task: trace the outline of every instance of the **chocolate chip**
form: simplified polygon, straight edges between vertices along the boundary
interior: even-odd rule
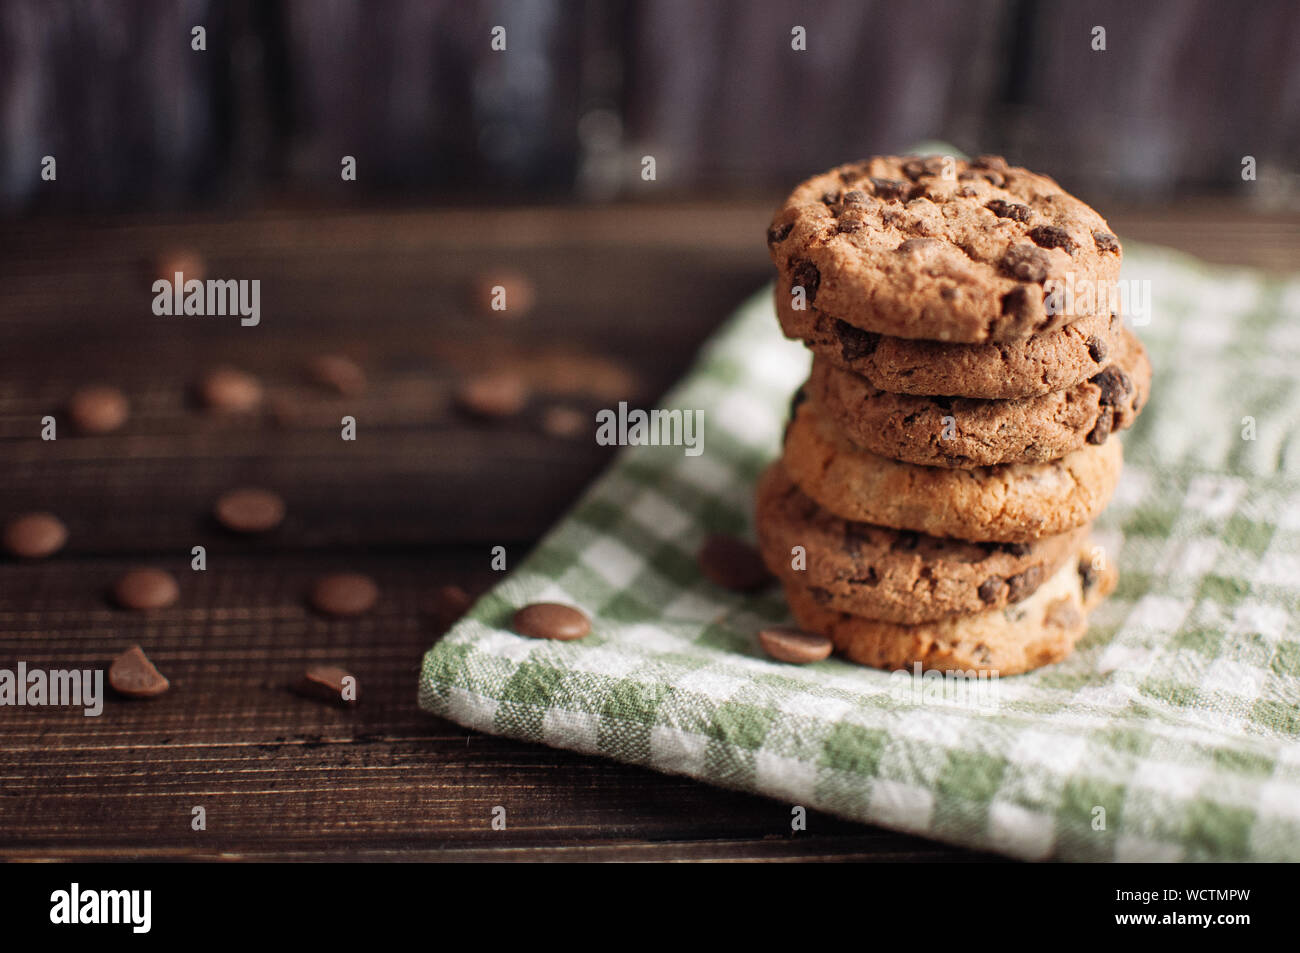
[[[1090,380],[1100,388],[1099,403],[1104,406],[1117,406],[1132,392],[1132,384],[1127,374],[1117,366],[1112,365],[1105,368]]]
[[[1018,557],[1022,557],[1029,554],[1033,548],[1031,544],[1022,542],[1000,542],[995,544],[998,550],[1007,554]]]
[[[1061,248],[1071,255],[1075,252],[1077,245],[1065,229],[1055,225],[1042,225],[1029,230],[1028,236],[1038,245],[1043,248]]]
[[[790,262],[791,287],[803,287],[807,302],[812,303],[815,299],[820,282],[820,273],[817,267],[810,261],[802,259]]]
[[[1114,417],[1114,409],[1109,406],[1104,406],[1093,429],[1087,435],[1086,440],[1089,444],[1100,445],[1105,442],[1112,430]]]
[[[117,692],[125,696],[139,698],[155,697],[167,691],[169,687],[169,681],[164,677],[147,657],[140,646],[136,645],[116,657],[111,664],[108,675],[109,684]]]
[[[807,393],[805,387],[801,386],[791,396],[789,407],[789,416],[792,420],[796,415],[799,408],[807,399]]]
[[[1032,213],[1028,206],[999,199],[995,199],[986,204],[986,208],[993,212],[996,216],[1024,223],[1029,221]]]
[[[1039,283],[1044,282],[1050,273],[1051,259],[1044,250],[1027,244],[1018,244],[1010,247],[1005,254],[1001,262],[1003,270],[1018,280]]]
[[[1092,232],[1096,248],[1102,252],[1120,252],[1120,246],[1117,237],[1113,234],[1105,231],[1097,230]]]
[[[193,279],[202,280],[205,276],[206,267],[202,256],[194,250],[185,248],[174,248],[166,251],[159,255],[155,262],[155,277],[173,284],[177,272],[181,273],[183,282]]]
[[[906,198],[911,190],[911,185],[907,181],[895,179],[873,177],[869,179],[876,197],[886,200],[900,200]]]
[[[842,233],[853,233],[862,229],[866,223],[860,213],[856,214],[847,212],[840,216],[837,222],[837,232]]]
[[[774,225],[769,228],[767,232],[767,242],[769,246],[779,243],[787,238],[793,229],[793,223],[778,225]]]
[[[463,410],[475,416],[485,418],[501,418],[513,416],[521,412],[527,404],[528,392],[525,382],[519,375],[508,371],[482,373],[463,382],[456,391],[456,401]]]
[[[708,537],[699,553],[698,561],[704,576],[717,585],[730,590],[742,592],[756,591],[768,585],[772,579],[757,550],[748,543],[728,535],[715,534]]]
[[[759,630],[758,639],[764,652],[770,657],[778,661],[794,664],[805,664],[822,660],[829,656],[833,647],[831,640],[824,636],[807,632],[791,626],[774,626]]]
[[[580,436],[587,431],[590,418],[572,407],[562,406],[553,406],[547,408],[542,417],[542,430],[550,436],[566,439],[572,439]]]
[[[5,526],[3,537],[4,549],[13,556],[30,559],[45,558],[59,551],[65,544],[67,537],[66,527],[56,516],[47,512],[33,512],[16,517]]]
[[[214,514],[219,523],[229,530],[242,533],[257,533],[269,531],[280,525],[285,513],[284,499],[272,491],[258,488],[241,488],[225,492],[215,503]]]
[[[1077,572],[1080,578],[1082,590],[1085,595],[1097,584],[1100,575],[1093,567],[1090,560],[1082,557],[1077,564]]]
[[[961,172],[958,176],[958,180],[968,180],[981,179],[989,183],[995,187],[1000,188],[1004,186],[1006,182],[1005,177],[998,171],[987,169],[976,169]]]
[[[853,189],[845,192],[841,198],[841,204],[845,206],[866,206],[868,197],[865,192],[857,189]]]
[[[263,388],[257,378],[245,372],[229,367],[220,367],[209,372],[199,384],[199,395],[208,408],[221,413],[247,413],[257,408],[263,399]]]
[[[997,155],[988,154],[979,156],[970,162],[971,167],[1005,172],[1009,170],[1008,164],[1004,157]]]
[[[880,346],[880,335],[857,328],[840,320],[835,321],[835,336],[840,339],[840,357],[847,361],[861,360],[875,354],[876,347]]]
[[[1072,629],[1082,621],[1082,615],[1079,609],[1068,596],[1062,596],[1049,605],[1044,614],[1044,623],[1049,626],[1062,629]]]
[[[358,702],[358,688],[355,676],[342,667],[325,665],[310,667],[294,687],[295,692],[302,696],[344,706],[352,706]]]
[[[977,591],[980,598],[985,604],[992,605],[998,603],[1007,587],[1006,581],[998,576],[990,576],[979,586]]]
[[[454,584],[448,584],[441,587],[436,591],[434,601],[436,614],[447,624],[455,621],[465,615],[472,606],[473,600],[463,588]]]
[[[1040,584],[1043,573],[1042,565],[1034,565],[1018,574],[1006,578],[1008,590],[1007,600],[1012,603],[1020,601],[1032,593]]]
[[[338,355],[321,355],[312,359],[308,366],[308,374],[313,382],[341,396],[355,397],[363,394],[368,386],[365,372],[357,363],[346,357]]]
[[[840,192],[834,192],[828,191],[822,194],[821,201],[827,205],[834,205],[839,202]]]
[[[320,577],[313,583],[310,594],[310,600],[313,607],[326,614],[338,616],[350,616],[362,614],[370,610],[378,600],[379,592],[377,585],[366,575],[355,573],[332,573]]]
[[[84,433],[101,434],[117,430],[126,422],[129,411],[129,405],[125,396],[119,389],[108,386],[93,386],[80,389],[73,394],[69,402],[68,411],[76,427]]]
[[[1020,285],[1003,295],[1001,302],[1001,313],[1014,318],[1013,327],[1024,332],[1028,330],[1033,318],[1034,310],[1033,304],[1036,297],[1028,285]]]
[[[1088,352],[1091,359],[1095,362],[1099,363],[1105,360],[1108,350],[1106,343],[1101,339],[1095,336],[1090,336],[1087,341]]]
[[[826,605],[830,603],[832,596],[828,590],[822,587],[810,586],[807,591],[819,605]]]
[[[578,609],[558,603],[534,603],[519,609],[513,616],[512,627],[518,634],[533,638],[567,641],[585,637],[590,632],[590,619]]]
[[[847,185],[858,181],[866,175],[869,167],[869,160],[863,160],[858,162],[852,163],[838,170],[838,175],[842,182]]]
[[[176,602],[179,596],[179,587],[174,577],[165,571],[154,569],[138,569],[127,572],[117,579],[113,587],[113,595],[116,602],[124,608],[135,610],[152,610],[166,607]]]
[[[920,159],[909,159],[902,165],[902,171],[908,178],[914,182],[926,173],[925,163]]]

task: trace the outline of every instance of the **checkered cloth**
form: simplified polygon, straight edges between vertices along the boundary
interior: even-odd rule
[[[419,697],[422,708],[478,730],[605,756],[952,843],[1028,858],[1080,860],[1300,860],[1300,344],[1300,281],[1209,267],[1158,249],[1129,247],[1123,277],[1150,281],[1155,303],[1143,335],[1155,369],[1153,394],[1126,442],[1127,465],[1114,501],[1098,525],[1119,551],[1120,589],[1092,615],[1090,631],[1069,659],[1043,670],[998,680],[993,699],[919,692],[924,682],[831,659],[802,668],[768,661],[756,645],[756,629],[788,618],[778,589],[753,597],[724,592],[701,577],[694,556],[706,534],[722,531],[752,537],[753,486],[761,467],[778,455],[789,396],[808,371],[808,352],[780,336],[767,291],[755,295],[705,348],[695,368],[661,406],[705,411],[704,453],[688,457],[681,447],[628,447],[544,541],[423,658]],[[509,632],[511,611],[534,600],[571,603],[592,616],[592,635],[572,643],[531,640]]]

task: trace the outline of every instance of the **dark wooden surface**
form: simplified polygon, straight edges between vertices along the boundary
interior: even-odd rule
[[[414,694],[419,657],[443,630],[434,591],[450,581],[480,593],[494,582],[488,550],[500,544],[517,560],[611,458],[590,440],[547,436],[539,421],[552,404],[591,412],[620,399],[648,405],[686,369],[698,344],[769,272],[761,240],[768,204],[486,212],[273,212],[233,219],[18,222],[0,226],[0,519],[38,507],[59,513],[72,533],[65,551],[44,563],[0,562],[0,667],[101,667],[121,649],[139,642],[174,684],[168,695],[145,703],[109,697],[99,719],[56,708],[0,708],[0,856],[12,859],[792,859],[955,860],[982,856],[813,813],[807,833],[790,834],[788,805],[597,759],[477,734],[419,712]],[[1294,266],[1300,246],[1295,218],[1240,219],[1213,206],[1111,217],[1124,237],[1164,241],[1213,259],[1273,267]],[[156,318],[149,307],[152,258],[176,246],[199,250],[211,276],[262,279],[262,325],[242,329],[234,318]],[[521,417],[489,426],[463,417],[449,399],[457,379],[493,365],[513,368],[528,377],[536,393]],[[271,486],[288,500],[286,524],[264,539],[239,539],[219,531],[208,516],[214,496],[237,483]],[[258,374],[270,389],[270,409],[250,418],[216,419],[196,406],[190,390],[205,367],[228,362]],[[316,573],[342,569],[372,573],[383,590],[378,608],[357,620],[329,620],[307,609],[303,593]],[[465,304],[468,279],[495,266],[515,268],[535,280],[539,302],[532,314],[506,322],[477,315]],[[134,405],[129,424],[111,437],[76,436],[60,408],[76,385],[94,381],[121,385]],[[117,573],[139,564],[175,571],[183,594],[177,606],[144,616],[113,608],[104,593]],[[294,696],[285,687],[311,663],[342,663],[358,675],[363,702],[345,711]],[[367,368],[371,384],[361,399],[330,397],[306,381],[302,365],[318,353],[347,353]],[[58,441],[38,439],[43,414],[60,418]],[[357,442],[338,439],[342,414],[358,418]],[[190,547],[207,547],[208,570],[190,571]],[[493,806],[507,807],[508,830],[490,829]],[[207,831],[191,830],[192,807],[205,807]]]

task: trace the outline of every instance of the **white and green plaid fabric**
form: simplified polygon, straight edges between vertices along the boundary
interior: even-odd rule
[[[1090,632],[1066,662],[996,683],[996,704],[967,704],[900,691],[899,677],[832,659],[803,668],[767,661],[755,642],[758,627],[788,618],[778,589],[752,597],[724,592],[701,578],[694,555],[708,532],[732,532],[752,539],[752,495],[755,476],[778,453],[789,397],[808,370],[806,349],[781,338],[767,292],[756,294],[707,346],[696,366],[661,406],[705,411],[704,451],[688,457],[680,447],[629,447],[542,543],[425,656],[420,681],[421,707],[475,729],[617,759],[944,841],[1021,857],[1078,860],[1300,860],[1300,281],[1207,267],[1161,250],[1129,247],[1123,276],[1151,282],[1154,303],[1149,324],[1139,329],[1155,365],[1153,394],[1126,442],[1126,472],[1100,526],[1119,547],[1120,587],[1092,616]],[[513,609],[536,600],[578,605],[593,618],[593,634],[578,643],[545,642],[516,636],[508,628]]]

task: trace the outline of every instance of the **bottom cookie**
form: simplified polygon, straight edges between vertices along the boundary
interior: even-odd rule
[[[856,663],[889,670],[910,669],[918,662],[924,670],[961,670],[1011,676],[1065,659],[1088,628],[1086,613],[1114,588],[1119,575],[1109,563],[1102,569],[1093,568],[1089,547],[1085,546],[1076,560],[1070,560],[1024,601],[993,611],[945,618],[937,621],[910,625],[871,620],[826,608],[806,587],[788,584],[783,587],[791,610],[802,629],[830,637],[838,654]]]

